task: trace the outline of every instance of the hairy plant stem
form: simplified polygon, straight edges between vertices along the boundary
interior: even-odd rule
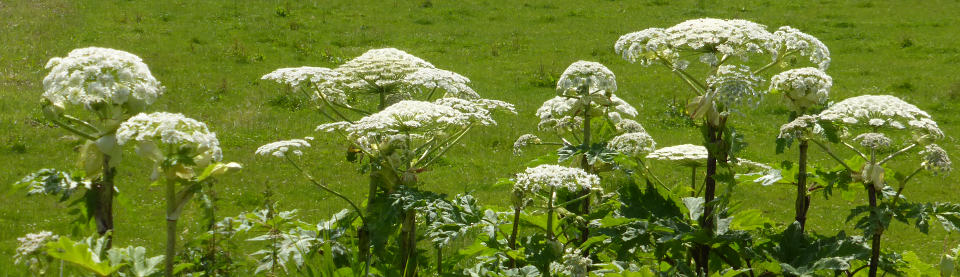
[[[693,166],[691,166],[691,193],[690,191],[691,197],[696,197],[696,193],[697,191],[696,186],[696,182],[697,170],[696,172],[697,167]]]
[[[591,148],[591,118],[590,114],[591,110],[590,95],[589,89],[590,83],[588,82],[580,90],[581,97],[585,98],[585,106],[583,114],[583,148],[585,152],[581,161],[581,168],[586,172],[592,174],[594,173],[590,164],[587,156]],[[580,205],[579,215],[586,215],[590,213],[590,200],[588,199]],[[583,226],[579,228],[580,234],[580,244],[586,241],[589,235],[589,226]],[[577,197],[585,196],[590,194],[589,189],[583,189]]]
[[[799,224],[801,233],[803,233],[805,229],[806,218],[810,202],[810,198],[807,194],[807,163],[808,149],[809,145],[807,140],[801,140],[799,146],[798,170],[797,183],[796,185],[797,189],[795,208],[795,219]]]
[[[411,209],[404,212],[404,216],[401,228],[400,247],[401,261],[398,265],[403,273],[403,276],[408,277],[412,277],[417,275],[416,246],[416,210]]]
[[[699,224],[708,236],[712,236],[714,231],[713,208],[713,201],[715,197],[716,185],[715,175],[717,174],[717,164],[720,163],[726,164],[728,157],[725,149],[719,153],[715,148],[724,144],[723,139],[723,129],[727,118],[722,116],[717,125],[710,124],[709,120],[705,120],[707,139],[707,144],[714,146],[714,150],[708,152],[706,174],[704,188],[704,211],[699,220]],[[709,259],[711,247],[705,244],[696,244],[694,249],[696,254],[694,258],[698,272],[704,276],[709,276]]]
[[[442,247],[438,244],[436,246],[436,253],[437,261],[436,259],[437,265],[437,272],[438,276],[443,274],[443,270],[442,255],[443,255],[442,251]]]
[[[175,189],[176,183],[172,180],[167,179],[166,182],[166,193],[167,207],[166,211],[167,231],[166,229],[167,235],[165,258],[165,276],[170,277],[174,276],[173,273],[175,252],[177,223],[178,215],[174,214],[177,206],[176,199],[176,193]]]
[[[519,222],[522,209],[522,206],[516,205],[514,212],[514,219],[512,223],[512,228],[508,243],[509,248],[513,250],[517,250],[516,243],[518,232]],[[511,269],[516,267],[516,261],[511,256],[510,261],[509,265]]]
[[[111,157],[106,154],[102,154],[103,164],[102,174],[100,178],[92,188],[96,196],[96,203],[93,213],[99,235],[103,236],[107,235],[106,245],[106,249],[112,248],[112,239],[114,227],[112,206],[114,195],[114,178],[116,174],[116,169],[110,166]]]
[[[554,208],[554,203],[556,196],[556,188],[551,186],[550,197],[548,198],[547,211],[547,234],[548,240],[554,240],[553,223],[554,212],[555,206]]]
[[[878,272],[879,259],[881,246],[881,236],[884,229],[877,227],[872,237],[871,254],[868,275],[870,277],[876,277]],[[868,190],[868,200],[871,208],[870,212],[870,216],[874,218],[876,217],[877,197],[877,192],[873,184],[867,184]],[[880,224],[880,222],[876,222],[875,224]]]

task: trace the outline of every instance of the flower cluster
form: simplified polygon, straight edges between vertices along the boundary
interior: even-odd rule
[[[266,144],[258,148],[255,153],[262,156],[271,155],[280,158],[284,158],[289,153],[299,156],[303,154],[299,148],[312,147],[308,141],[314,139],[311,137],[307,137],[304,139],[295,139],[278,141]]]
[[[174,148],[174,151],[189,150],[201,159],[196,163],[202,166],[203,161],[219,161],[222,156],[218,140],[215,133],[209,131],[206,124],[177,113],[156,112],[148,114],[142,113],[132,117],[120,125],[117,131],[117,142],[122,145],[130,141],[135,141],[137,145],[137,150],[139,154],[156,161],[162,160],[166,156],[175,153],[164,153],[169,149]]]
[[[809,138],[810,135],[822,133],[823,129],[819,124],[819,118],[814,115],[802,115],[790,122],[781,126],[778,138],[790,140],[797,139],[804,139]]]
[[[936,173],[943,173],[951,170],[952,164],[945,150],[936,144],[925,145],[925,149],[919,153],[923,158],[922,168],[932,171]]]
[[[943,138],[944,134],[939,128],[936,122],[931,119],[929,114],[913,105],[893,96],[887,95],[864,95],[846,99],[829,107],[819,115],[822,120],[836,121],[853,126],[862,126],[872,128],[878,128],[887,127],[897,129],[909,128],[933,139]]]
[[[352,91],[363,92],[375,92],[380,89],[389,88],[398,85],[406,76],[423,68],[435,68],[432,64],[408,53],[394,48],[371,49],[359,56],[334,69],[340,74],[333,79],[338,85]]]
[[[162,94],[164,89],[161,85],[152,75],[146,64],[137,56],[127,52],[112,49],[95,47],[74,49],[65,57],[52,58],[45,66],[51,71],[43,80],[44,92],[42,96],[54,104],[61,107],[65,104],[81,105],[90,110],[98,110],[101,105],[115,105],[124,107],[128,112],[135,113],[140,111],[146,106],[151,104]]]
[[[818,65],[820,70],[827,70],[831,61],[829,49],[820,40],[815,37],[788,26],[783,26],[773,33],[775,37],[777,44],[782,47],[782,51],[798,53],[803,56],[808,56],[811,62]]]
[[[311,98],[315,100],[321,97],[329,101],[347,106],[347,96],[339,89],[334,86],[330,81],[336,79],[340,74],[332,69],[321,67],[306,67],[286,68],[281,68],[276,70],[261,77],[261,79],[275,81],[279,83],[288,85],[296,89],[304,89],[312,92]]]
[[[577,98],[561,96],[557,96],[544,102],[541,107],[537,110],[536,114],[540,119],[538,126],[540,130],[570,131],[577,128],[582,124],[584,112],[587,106],[587,101],[583,98]],[[599,94],[594,94],[589,98],[590,112],[589,116],[607,116],[615,123],[622,121],[623,116],[635,117],[639,113],[636,109],[628,103],[615,95],[612,95],[608,98]]]
[[[556,89],[559,95],[573,97],[579,96],[581,89],[586,89],[589,94],[597,94],[610,95],[617,90],[616,78],[613,72],[603,65],[597,62],[577,61],[570,65],[563,73],[558,81]]]
[[[707,149],[701,145],[684,144],[682,145],[677,145],[658,149],[647,155],[647,159],[654,159],[674,162],[684,166],[697,167],[704,165],[706,161],[708,153]]]
[[[598,176],[587,172],[581,169],[561,166],[557,165],[549,165],[545,164],[536,167],[528,168],[522,173],[518,174],[515,180],[515,189],[522,191],[537,192],[544,189],[544,187],[552,187],[558,189],[563,189],[572,192],[577,192],[581,190],[599,190],[598,184],[600,180]]]
[[[716,73],[706,79],[707,83],[711,90],[716,101],[723,104],[728,107],[740,105],[758,103],[764,91],[757,89],[763,81],[763,79],[753,74],[749,67],[742,65],[737,66],[733,65],[723,65],[718,68]]]
[[[58,236],[49,231],[40,231],[42,232],[28,234],[23,237],[17,238],[19,245],[14,256],[14,260],[17,264],[30,262],[28,257],[35,254],[44,249],[46,243],[57,240]]]
[[[772,77],[770,87],[771,93],[782,93],[786,101],[787,108],[793,111],[802,112],[815,105],[822,104],[826,101],[832,86],[832,78],[822,71],[816,68],[806,67],[782,72]]]
[[[705,53],[700,57],[700,61],[712,65],[718,64],[719,60],[716,55],[725,56],[736,56],[744,58],[752,54],[776,53],[776,40],[774,35],[766,30],[765,26],[744,20],[728,20],[708,18],[703,18],[684,21],[667,29],[653,28],[621,36],[615,45],[615,50],[627,60],[633,62],[639,61],[646,66],[658,60],[664,61],[682,69],[684,63],[680,62],[678,52],[687,51]]]
[[[550,271],[557,276],[584,277],[590,276],[590,268],[593,264],[593,261],[588,257],[583,255],[580,249],[574,248],[567,248],[562,258],[562,263],[558,262],[552,262],[550,265]]]
[[[535,135],[531,134],[524,134],[518,138],[515,142],[513,146],[514,155],[518,155],[522,153],[522,149],[530,145],[538,145],[542,143],[541,139]]]
[[[476,99],[480,96],[469,86],[470,80],[466,77],[454,72],[430,67],[432,68],[422,68],[406,76],[403,80],[404,84],[414,87],[424,88],[432,93],[435,90],[440,89],[444,94],[440,97],[453,97],[467,99]]]
[[[883,150],[888,148],[892,145],[892,140],[885,135],[881,133],[863,133],[854,138],[854,141],[859,141],[860,145],[866,148],[874,150]]]
[[[645,128],[639,123],[633,120],[629,119],[623,119],[616,123],[615,127],[618,132],[623,133],[632,133],[639,132],[646,133]]]
[[[607,144],[607,148],[614,151],[636,158],[641,158],[645,156],[656,149],[656,144],[653,138],[645,132],[634,132],[632,133],[625,133],[611,139]]]
[[[338,122],[319,125],[316,130],[329,132],[337,130],[344,131],[349,139],[368,151],[375,151],[373,146],[387,143],[387,141],[429,138],[452,135],[463,128],[476,124],[481,125],[495,125],[496,123],[491,116],[491,109],[504,109],[512,111],[513,106],[505,102],[485,99],[471,100],[452,98],[442,98],[433,102],[415,101],[410,100],[398,102],[377,113],[366,116],[355,122]]]

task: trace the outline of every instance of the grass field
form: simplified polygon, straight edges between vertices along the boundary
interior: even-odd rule
[[[80,47],[99,46],[124,50],[141,56],[167,91],[150,110],[179,112],[207,123],[219,136],[226,160],[243,163],[244,172],[220,181],[220,216],[229,216],[258,207],[268,186],[284,209],[298,209],[306,221],[317,221],[346,205],[309,185],[292,169],[276,160],[254,157],[254,149],[267,142],[310,135],[319,137],[312,150],[303,157],[315,175],[356,200],[364,198],[366,178],[342,158],[344,150],[335,139],[312,131],[323,119],[308,108],[301,109],[280,97],[283,87],[258,78],[277,68],[309,65],[330,67],[372,48],[395,47],[468,77],[480,95],[517,104],[519,115],[499,115],[499,125],[476,131],[448,155],[442,167],[421,177],[431,190],[449,193],[474,192],[486,206],[507,204],[506,188],[490,188],[497,179],[511,176],[529,160],[550,149],[512,156],[511,145],[519,135],[536,131],[535,108],[554,95],[554,80],[568,64],[581,59],[602,62],[618,75],[619,95],[641,111],[638,119],[661,146],[701,142],[698,130],[671,114],[671,105],[685,101],[692,94],[665,69],[626,63],[612,49],[618,36],[650,27],[665,27],[697,17],[744,18],[775,28],[787,24],[820,38],[831,49],[833,61],[828,72],[835,79],[831,98],[835,100],[866,93],[891,93],[931,113],[948,136],[940,144],[955,157],[960,151],[960,104],[960,1],[561,1],[318,1],[128,1],[0,0],[0,169],[0,257],[11,257],[17,244],[15,238],[41,229],[68,234],[66,208],[52,198],[24,197],[22,192],[5,193],[7,187],[29,173],[44,167],[72,168],[76,153],[60,138],[68,133],[45,124],[38,108],[46,61]],[[118,245],[141,244],[157,255],[163,248],[163,216],[161,188],[148,186],[148,162],[128,151],[116,181],[123,197],[116,211]],[[795,152],[775,156],[773,139],[787,115],[775,97],[769,98],[759,108],[735,117],[733,124],[746,133],[750,145],[743,157],[769,163],[794,158]],[[935,262],[946,240],[955,248],[958,238],[938,230],[923,236],[910,227],[896,222],[883,243],[895,249],[916,251],[926,262]],[[743,207],[758,208],[777,223],[792,220],[793,190],[788,187],[741,186],[738,194]],[[843,221],[849,208],[862,202],[861,195],[852,200],[816,197],[808,224],[818,233],[829,234],[853,228]],[[904,193],[915,200],[960,202],[956,173],[944,176],[923,176]],[[668,179],[685,181],[686,171],[659,166],[656,171]],[[11,258],[0,259],[0,275],[15,274]],[[814,162],[830,163],[815,150]],[[200,225],[183,223],[190,233]],[[188,211],[185,222],[196,216]]]

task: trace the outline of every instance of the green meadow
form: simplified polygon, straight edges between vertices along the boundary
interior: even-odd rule
[[[834,101],[862,94],[892,94],[929,112],[947,135],[939,144],[956,159],[960,158],[960,1],[771,1],[677,1],[655,0],[633,1],[436,1],[302,1],[282,0],[260,1],[225,0],[192,1],[78,0],[0,0],[0,212],[0,264],[0,276],[24,274],[12,263],[18,237],[42,230],[71,234],[67,204],[51,197],[26,197],[24,192],[7,189],[22,177],[41,168],[74,168],[77,154],[67,132],[47,122],[38,108],[47,59],[65,56],[71,49],[92,46],[120,49],[140,56],[167,90],[149,110],[177,112],[207,123],[220,140],[225,160],[243,163],[243,172],[217,181],[218,217],[231,216],[260,207],[267,195],[284,209],[297,209],[303,220],[316,223],[347,206],[338,199],[312,186],[287,163],[253,155],[258,146],[278,140],[311,136],[318,138],[301,158],[318,179],[358,202],[365,198],[368,178],[343,158],[346,150],[337,138],[313,130],[326,120],[297,98],[286,96],[286,87],[259,78],[277,68],[305,66],[333,67],[372,48],[394,47],[470,78],[474,89],[484,97],[516,104],[518,115],[496,114],[498,125],[472,131],[435,169],[420,176],[427,189],[448,194],[471,193],[484,205],[507,207],[511,188],[494,186],[497,180],[523,170],[529,161],[552,151],[548,146],[513,155],[512,144],[521,134],[537,132],[536,108],[555,95],[556,78],[570,64],[581,59],[603,63],[617,75],[618,95],[641,111],[637,119],[661,146],[702,142],[700,131],[682,116],[682,108],[692,93],[667,69],[628,63],[613,51],[614,42],[623,34],[651,27],[667,27],[688,19],[704,17],[748,19],[774,29],[785,24],[817,37],[831,49],[832,62],[827,72],[835,81],[830,97]],[[120,194],[116,210],[116,245],[144,245],[152,256],[162,253],[164,245],[163,188],[150,185],[150,162],[136,155],[127,148],[116,181]],[[770,164],[796,158],[796,148],[775,155],[775,138],[788,113],[777,96],[770,96],[757,107],[733,116],[731,125],[745,134],[749,145],[741,157]],[[898,221],[886,233],[883,244],[893,249],[915,251],[926,263],[936,263],[944,250],[957,247],[960,237],[935,228],[925,235]],[[795,188],[743,183],[734,192],[741,208],[760,209],[765,217],[781,224],[792,221]],[[814,196],[808,227],[815,232],[829,236],[841,230],[859,234],[846,219],[850,208],[864,202],[865,195],[859,187],[846,195]],[[958,173],[934,176],[925,172],[904,192],[911,200],[960,202]],[[689,171],[653,161],[654,170],[664,180],[686,183]],[[201,231],[196,205],[189,205],[180,224],[185,235]],[[812,148],[813,164],[834,165],[827,156]]]

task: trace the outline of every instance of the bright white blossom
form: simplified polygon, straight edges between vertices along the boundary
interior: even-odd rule
[[[814,134],[819,134],[823,132],[822,126],[818,124],[819,118],[815,115],[802,115],[790,122],[781,126],[778,138],[791,140],[796,139],[805,139]]]
[[[17,238],[19,245],[14,256],[14,263],[19,264],[24,263],[28,264],[31,262],[29,257],[43,250],[48,242],[55,241],[60,237],[49,231],[40,231],[42,232],[27,234],[23,237]]]
[[[798,112],[804,111],[815,105],[822,104],[826,101],[832,86],[832,78],[821,70],[811,67],[793,69],[779,73],[771,78],[770,91],[774,93],[781,93],[787,101],[786,102],[787,109]]]
[[[951,170],[952,166],[951,160],[949,158],[946,151],[936,144],[930,144],[925,146],[925,149],[918,153],[923,157],[923,161],[922,165],[924,169],[932,171],[935,173],[943,173]]]
[[[380,89],[389,89],[400,84],[405,77],[423,68],[435,68],[432,64],[398,49],[393,48],[371,49],[359,56],[341,65],[334,70],[340,74],[334,79],[338,85],[351,91],[364,92],[376,92]]]
[[[706,18],[685,21],[666,29],[653,28],[621,36],[615,45],[615,50],[627,60],[633,62],[639,61],[646,66],[658,60],[664,60],[681,70],[684,64],[680,62],[678,52],[683,51],[706,53],[707,57],[700,57],[700,61],[714,66],[719,60],[712,52],[716,53],[722,56],[735,56],[744,58],[752,54],[776,54],[775,39],[773,34],[766,30],[765,26],[744,20],[730,20]]]
[[[636,132],[632,133],[626,133],[613,138],[606,144],[608,149],[627,155],[631,157],[640,158],[644,157],[649,153],[656,149],[656,144],[653,138],[645,132]]]
[[[135,113],[141,111],[144,107],[151,104],[162,94],[164,89],[161,85],[152,75],[146,64],[137,56],[127,52],[108,48],[90,47],[72,50],[66,57],[51,58],[45,66],[51,71],[43,80],[44,92],[42,96],[61,108],[64,104],[81,105],[88,110],[97,110],[100,104],[123,106],[128,112]]]
[[[347,97],[343,92],[328,81],[335,80],[340,74],[332,69],[321,67],[304,67],[288,68],[281,68],[265,75],[261,79],[275,81],[279,83],[288,85],[296,89],[304,89],[311,92],[311,98],[315,100],[323,97],[330,102],[347,105]]]
[[[579,248],[567,248],[562,258],[562,262],[552,262],[550,265],[550,271],[557,276],[584,277],[590,276],[590,268],[593,264],[593,261],[588,257],[584,256]]]
[[[264,156],[271,155],[280,158],[284,158],[289,152],[297,156],[301,156],[303,152],[298,148],[304,148],[311,147],[310,143],[304,139],[293,139],[291,140],[285,140],[273,142],[261,146],[256,150],[256,154]]]
[[[645,128],[639,123],[634,120],[628,119],[623,119],[616,123],[615,127],[619,133],[628,133],[641,132],[646,133]]]
[[[522,153],[522,149],[530,145],[538,145],[542,143],[541,139],[535,135],[531,134],[524,134],[518,138],[515,142],[513,146],[514,155],[518,155]]]
[[[581,61],[577,61],[570,65],[563,73],[558,81],[556,89],[559,95],[566,96],[575,97],[581,94],[579,90],[586,88],[589,94],[599,94],[610,95],[617,90],[616,78],[613,72],[603,65],[597,62]]]
[[[480,97],[469,85],[471,81],[466,77],[454,72],[430,67],[432,68],[421,68],[405,77],[403,83],[411,86],[423,88],[432,93],[435,90],[440,90],[442,94],[441,97],[453,97],[467,99],[475,99]]]
[[[164,155],[175,154],[164,152],[172,148],[174,152],[184,148],[190,148],[201,160],[198,165],[207,160],[220,161],[222,155],[218,140],[215,133],[209,131],[206,124],[177,113],[156,112],[151,114],[141,113],[132,117],[120,125],[117,131],[117,142],[121,145],[134,140],[137,144],[137,150],[139,154],[156,161],[162,160]]]
[[[708,152],[706,148],[700,145],[685,144],[681,145],[677,145],[658,149],[647,155],[647,159],[654,159],[674,162],[684,166],[697,167],[704,165],[708,156]]]
[[[388,145],[397,145],[396,141],[413,139],[418,140],[449,136],[471,125],[495,125],[496,123],[491,116],[491,109],[501,109],[512,111],[513,106],[505,102],[485,99],[469,100],[454,98],[442,98],[432,102],[406,100],[392,105],[377,113],[369,115],[353,122],[336,122],[319,125],[316,130],[330,132],[337,130],[345,132],[348,139],[370,153],[376,152]]]
[[[908,127],[912,130],[937,140],[944,136],[936,122],[931,119],[929,114],[915,106],[893,96],[887,95],[863,95],[846,99],[829,107],[820,114],[820,118],[824,120],[836,121],[848,125],[876,128],[887,127],[895,129],[903,129]]]
[[[537,110],[536,114],[540,119],[538,126],[539,130],[568,131],[576,130],[581,127],[586,106],[586,102],[583,98],[573,97],[557,96],[544,102],[541,107]],[[616,123],[623,120],[623,116],[633,117],[637,116],[638,112],[633,106],[615,95],[610,95],[610,98],[606,97],[601,94],[595,94],[590,97],[590,117],[606,116]]]
[[[707,84],[713,94],[714,100],[728,107],[758,103],[765,91],[756,89],[762,84],[763,79],[753,74],[749,67],[742,65],[723,65],[718,68],[716,74],[709,76],[706,80]]]
[[[339,73],[329,68],[303,66],[305,67],[287,68],[281,68],[276,70],[261,77],[261,79],[274,81],[294,87],[298,87],[302,84],[306,85],[319,84],[325,81],[330,80],[339,75]]]
[[[584,189],[589,190],[599,190],[598,184],[600,180],[598,176],[587,172],[581,169],[561,166],[545,164],[526,169],[525,172],[517,174],[515,181],[515,188],[523,191],[536,192],[543,190],[548,187],[566,190],[570,192],[577,192]]]
[[[864,133],[855,137],[854,140],[860,143],[860,145],[866,148],[876,150],[881,150],[889,148],[892,144],[892,140],[885,135],[881,133]]]
[[[831,61],[830,52],[826,45],[822,43],[819,39],[789,26],[783,26],[773,33],[777,43],[785,51],[798,53],[803,56],[807,56],[813,64],[817,64],[820,70],[827,70]]]

